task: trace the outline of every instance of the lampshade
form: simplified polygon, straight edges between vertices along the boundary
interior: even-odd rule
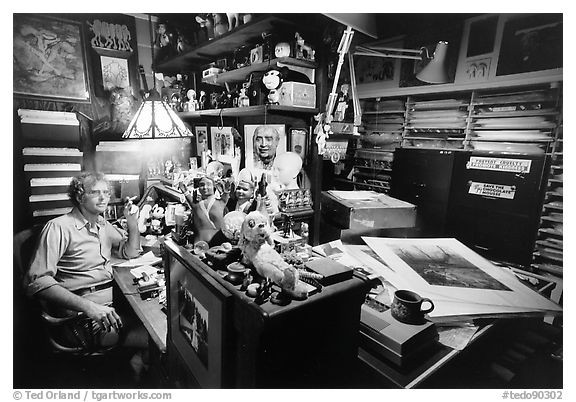
[[[188,137],[193,135],[176,113],[167,103],[163,101],[156,89],[156,82],[155,73],[153,70],[154,88],[148,93],[148,97],[143,101],[129,125],[123,134],[122,138],[133,139],[148,139],[161,138]],[[151,53],[152,59],[154,62],[154,44],[152,38],[152,27],[151,16],[149,13],[149,22]],[[148,92],[148,89],[142,66],[139,66],[145,92]]]
[[[184,124],[173,109],[161,99],[157,91],[153,89],[148,98],[143,101],[136,113],[130,124],[124,133],[122,138],[137,139],[150,139],[159,138],[186,137],[194,135]]]
[[[447,61],[446,57],[447,53],[448,43],[440,40],[437,45],[432,59],[430,61],[416,76],[416,78],[424,82],[431,83],[446,83],[449,81],[447,69]]]

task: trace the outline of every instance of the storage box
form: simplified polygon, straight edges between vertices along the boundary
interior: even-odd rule
[[[369,200],[360,200],[340,199],[327,191],[323,191],[321,195],[321,209],[324,216],[328,217],[339,226],[344,229],[364,229],[387,228],[401,228],[414,227],[416,222],[416,207],[412,204],[386,195],[373,192],[368,192],[374,194],[374,198]]]
[[[295,82],[284,82],[279,89],[279,105],[309,108],[316,108],[316,91],[315,84],[310,84]]]

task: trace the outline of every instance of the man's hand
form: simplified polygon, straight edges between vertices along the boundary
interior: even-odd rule
[[[99,325],[101,329],[110,332],[110,328],[114,328],[117,333],[122,326],[122,322],[120,317],[116,312],[114,308],[102,305],[92,302],[89,308],[85,311],[86,315]]]
[[[133,204],[132,199],[128,198],[125,204],[123,212],[127,222],[127,225],[129,229],[138,227],[138,223],[139,209],[137,205]]]

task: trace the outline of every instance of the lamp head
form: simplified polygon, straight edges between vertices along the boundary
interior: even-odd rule
[[[436,46],[435,52],[429,62],[416,76],[416,78],[424,82],[431,83],[447,83],[449,80],[447,69],[447,57],[448,42],[440,41]]]

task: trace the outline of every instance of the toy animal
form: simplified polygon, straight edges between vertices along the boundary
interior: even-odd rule
[[[228,32],[229,28],[228,20],[226,14],[224,13],[214,13],[213,15],[214,27],[214,36],[215,38],[220,36],[227,32]]]
[[[239,245],[243,255],[243,263],[253,265],[258,274],[271,280],[281,288],[284,293],[297,300],[303,300],[308,297],[308,293],[304,286],[299,280],[299,273],[294,267],[285,262],[279,253],[274,249],[272,240],[270,236],[270,227],[268,222],[268,218],[258,211],[253,211],[248,214],[243,222],[240,236]]]
[[[309,44],[306,44],[304,40],[298,32],[295,33],[296,45],[296,58],[305,59],[305,60],[314,61],[315,59],[315,52]]]

